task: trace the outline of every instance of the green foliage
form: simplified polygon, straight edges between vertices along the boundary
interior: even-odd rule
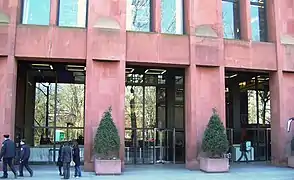
[[[105,111],[98,128],[96,134],[94,141],[94,150],[98,158],[105,159],[114,159],[118,157],[119,156],[120,144],[120,139],[116,125],[114,124],[111,112],[111,107],[106,111]]]
[[[223,154],[226,153],[229,147],[229,143],[227,137],[225,128],[223,124],[220,119],[219,115],[217,114],[216,110],[213,110],[213,114],[210,118],[210,120],[208,124],[207,129],[205,130],[202,142],[202,150],[206,153],[211,157],[222,157]]]

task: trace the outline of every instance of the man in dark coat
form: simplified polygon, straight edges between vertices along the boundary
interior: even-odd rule
[[[23,177],[23,167],[25,167],[30,174],[30,178],[31,177],[33,176],[33,172],[31,168],[29,166],[28,161],[29,163],[30,153],[30,147],[25,144],[25,140],[23,138],[20,143],[21,147],[20,158],[19,173],[20,173],[19,176]]]
[[[70,177],[70,163],[72,159],[72,151],[70,146],[69,143],[66,143],[62,149],[61,156],[62,161],[63,163],[64,179],[69,179]]]
[[[16,152],[16,148],[15,143],[11,140],[9,139],[9,135],[4,135],[4,139],[6,139],[3,141],[0,155],[0,159],[4,158],[3,159],[3,176],[0,178],[4,179],[8,178],[7,168],[7,164],[9,166],[11,170],[14,174],[15,178],[17,178],[17,174],[13,164],[13,159],[15,158]]]

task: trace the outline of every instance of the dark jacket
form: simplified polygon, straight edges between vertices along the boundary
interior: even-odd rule
[[[76,166],[80,166],[80,150],[78,146],[75,146],[75,148],[74,146],[72,151],[73,151],[72,155],[73,153],[73,160]]]
[[[61,156],[63,145],[61,145],[59,149],[58,154],[57,166],[63,166],[63,162],[62,161]]]
[[[9,139],[5,140],[2,144],[2,145],[0,157],[0,158],[4,157],[2,158],[15,158],[16,154],[16,148],[15,144],[12,140]]]
[[[70,146],[67,145],[63,147],[61,153],[61,159],[63,163],[70,163],[72,159],[72,151]]]
[[[21,146],[20,159],[20,160],[24,161],[29,160],[30,156],[30,147],[25,144]]]
[[[247,152],[246,143],[246,141],[242,141],[244,142],[241,142],[240,147],[240,151],[243,152]]]

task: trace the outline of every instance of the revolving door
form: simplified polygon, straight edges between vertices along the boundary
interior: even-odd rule
[[[128,67],[126,71],[125,122],[125,164],[146,164],[169,163],[185,163],[185,149],[184,145],[185,140],[184,121],[184,69],[157,69],[137,67]]]

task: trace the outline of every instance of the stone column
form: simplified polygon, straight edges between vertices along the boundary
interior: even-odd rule
[[[210,118],[212,114],[212,109],[216,108],[224,125],[225,125],[225,107],[224,96],[225,92],[224,77],[224,68],[220,67],[197,67],[192,65],[187,69],[186,76],[186,139],[186,167],[189,169],[199,169],[199,157],[203,156],[201,146],[203,134],[205,130]]]
[[[86,85],[85,114],[85,169],[92,172],[94,168],[93,163],[94,152],[93,151],[93,140],[95,135],[93,129],[96,129],[98,126],[104,111],[111,105],[112,109],[114,121],[117,126],[121,140],[120,157],[124,168],[124,123],[125,75],[126,43],[126,1],[110,0],[106,1],[88,0],[88,23],[87,36]]]
[[[3,37],[7,37],[6,51],[4,53],[4,57],[0,58],[0,88],[1,86],[0,95],[0,132],[3,134],[10,134],[12,140],[14,137],[15,119],[16,99],[17,63],[14,57],[15,49],[16,26],[19,20],[20,4],[18,0],[11,0],[6,3],[0,3],[0,13],[10,18],[4,18],[5,22],[1,28],[6,29],[7,34],[4,34]],[[3,19],[0,20],[3,21]]]

